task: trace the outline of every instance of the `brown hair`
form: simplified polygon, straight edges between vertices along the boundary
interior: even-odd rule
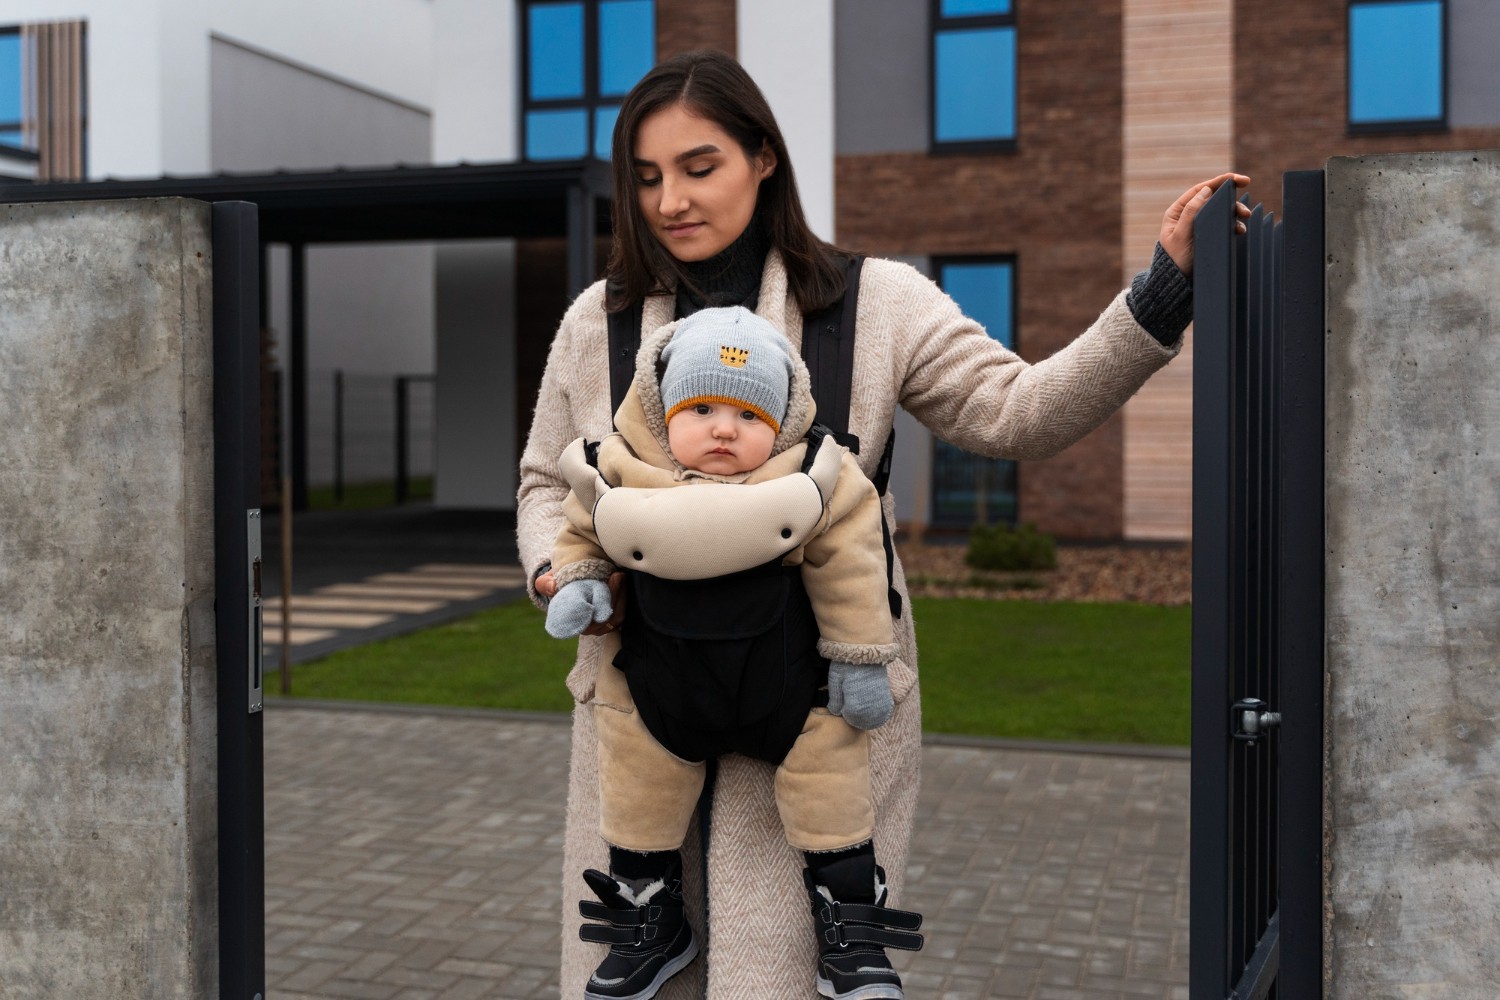
[[[695,114],[712,121],[735,139],[752,162],[768,150],[774,155],[776,168],[760,185],[755,212],[785,263],[789,288],[804,313],[825,307],[844,293],[843,252],[812,234],[803,213],[786,144],[764,95],[739,63],[723,52],[704,50],[680,54],[652,68],[624,98],[613,132],[613,239],[606,275],[606,301],[609,311],[617,311],[659,289],[692,283],[678,261],[657,240],[642,217],[637,195],[633,158],[636,135],[643,120],[659,110],[680,103]]]

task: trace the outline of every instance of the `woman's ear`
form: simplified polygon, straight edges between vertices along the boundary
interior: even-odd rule
[[[777,163],[777,159],[774,151],[767,142],[763,146],[762,151],[756,159],[756,163],[759,179],[763,181],[774,173]]]

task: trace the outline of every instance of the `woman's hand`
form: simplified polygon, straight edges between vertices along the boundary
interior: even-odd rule
[[[1237,189],[1248,187],[1250,180],[1249,176],[1232,173],[1226,173],[1194,185],[1177,198],[1164,214],[1159,240],[1165,250],[1185,277],[1191,277],[1193,262],[1193,223],[1202,207],[1223,183],[1232,182]],[[1248,218],[1251,213],[1250,207],[1236,201],[1236,212],[1239,217]],[[1237,232],[1246,232],[1245,224],[1237,219]]]
[[[609,618],[604,622],[590,624],[581,634],[595,636],[607,634],[618,629],[625,616],[625,603],[622,572],[615,572],[607,579],[613,611]],[[536,578],[534,585],[536,592],[550,600],[558,590],[554,574],[549,570]]]

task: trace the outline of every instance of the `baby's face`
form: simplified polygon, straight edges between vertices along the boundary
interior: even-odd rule
[[[728,403],[700,403],[677,412],[670,420],[667,428],[669,445],[673,455],[684,467],[712,475],[727,476],[752,470],[762,464],[769,458],[777,436],[771,426],[749,411]]]

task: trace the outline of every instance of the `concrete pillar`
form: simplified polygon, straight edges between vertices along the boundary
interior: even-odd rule
[[[215,670],[213,591],[211,242],[208,205],[175,200],[0,206],[0,499],[0,996],[79,998],[197,998],[217,996]]]
[[[1486,998],[1494,996],[1500,949],[1493,919],[1500,906],[1500,500],[1500,151],[1335,158],[1327,169],[1327,511],[1326,996],[1333,998]]]

